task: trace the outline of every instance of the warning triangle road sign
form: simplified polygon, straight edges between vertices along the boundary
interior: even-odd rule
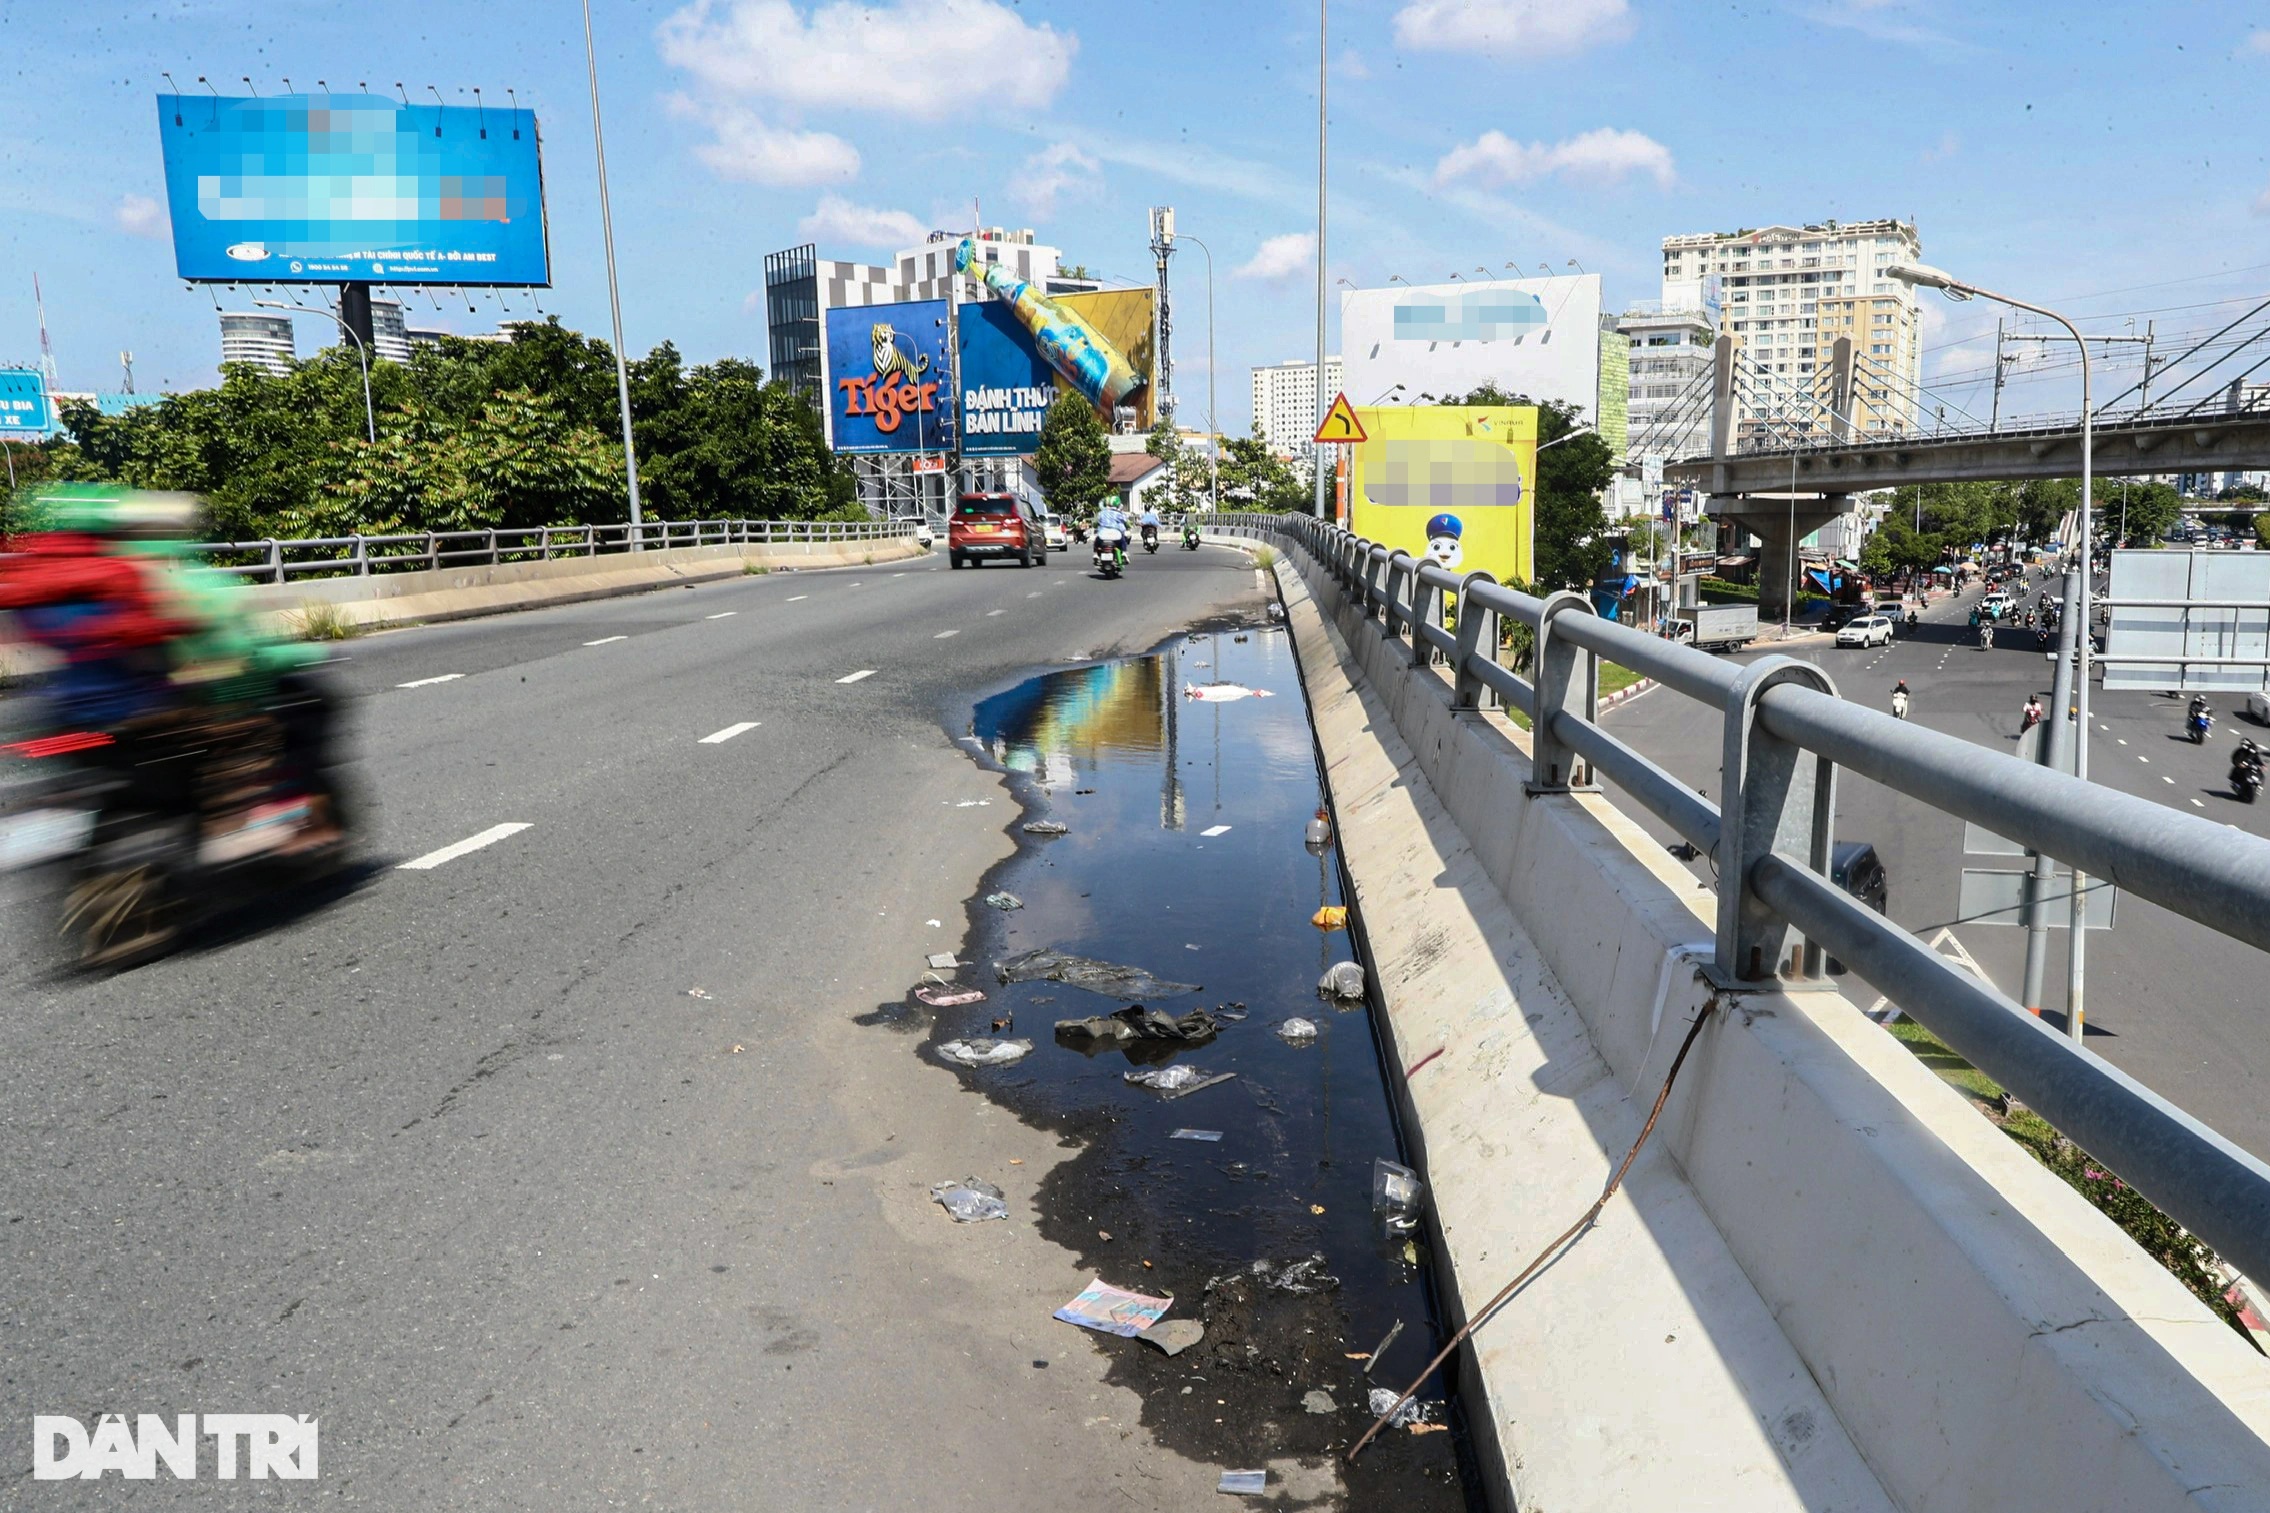
[[[1337,395],[1312,439],[1319,444],[1337,444],[1359,443],[1367,440],[1367,434],[1343,392]]]

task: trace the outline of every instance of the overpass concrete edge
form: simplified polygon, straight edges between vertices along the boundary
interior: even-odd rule
[[[1892,1506],[1924,1511],[1976,1507],[2270,1509],[2270,1366],[2120,1232],[1835,993],[1742,995],[1702,1037],[1656,1139],[1827,1408],[1807,1444],[1848,1437]],[[1682,1024],[1711,997],[1698,975],[1672,964],[1677,947],[1709,939],[1708,892],[1599,796],[1527,798],[1524,737],[1500,717],[1454,712],[1446,680],[1345,603],[1327,570],[1281,539],[1278,564],[1365,931],[1401,1068],[1427,1055],[1424,1015],[1436,1015],[1442,1052],[1400,1089],[1440,1205],[1474,1182],[1501,1195],[1526,1192],[1521,1156],[1567,1150],[1541,1137],[1554,1111],[1494,1083],[1467,1105],[1426,1095],[1424,1077],[1456,1069],[1441,987],[1412,965],[1446,939],[1393,922],[1387,880],[1404,887],[1395,911],[1464,902],[1467,930],[1497,918],[1463,881],[1461,852],[1486,876],[1542,981],[1557,985],[1617,1087],[1644,1101],[1668,1064],[1658,1027]],[[1490,1379],[1493,1342],[1543,1329],[1513,1350],[1526,1374],[1582,1343],[1571,1320],[1521,1322],[1580,1274],[1612,1274],[1602,1225],[1483,1328],[1461,1369],[1486,1404],[1511,1506],[1585,1507],[1584,1496],[1534,1497],[1542,1467],[1526,1421],[1496,1422],[1499,1406],[1519,1399]],[[1646,1419],[1640,1360],[1608,1360],[1622,1378],[1595,1431],[1651,1455],[1677,1457],[1673,1427]],[[1490,1247],[1484,1278],[1445,1232],[1449,1291],[1488,1294],[1527,1257]],[[1440,824],[1403,817],[1400,850],[1372,851],[1363,805],[1437,806]],[[1531,1035],[1502,1018],[1461,1027],[1468,1051],[1505,1058]],[[1756,1387],[1734,1364],[1774,1356],[1774,1342],[1711,1341],[1749,1397]],[[1692,1480],[1681,1482],[1676,1506],[1772,1506],[1756,1485],[1736,1499],[1702,1498]],[[1751,1402],[1754,1427],[1783,1453],[1796,1425]],[[1592,1156],[1620,1155],[1637,1118],[1595,1131]],[[1799,1506],[1850,1508],[1867,1502],[1798,1485]],[[1389,787],[1350,786],[1358,761],[1395,770]],[[1583,1209],[1536,1217],[1547,1237]],[[1585,1096],[1554,1084],[1548,1091],[1580,1107]],[[1378,755],[1399,742],[1408,762]]]

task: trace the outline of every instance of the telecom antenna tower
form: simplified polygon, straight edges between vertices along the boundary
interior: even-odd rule
[[[1151,385],[1155,415],[1171,418],[1174,404],[1171,355],[1171,320],[1168,261],[1175,250],[1174,209],[1170,206],[1155,206],[1150,209],[1151,249],[1155,257],[1156,287],[1154,318],[1154,352]]]
[[[58,383],[56,365],[45,321],[43,295],[36,270],[33,274],[35,290],[35,308],[37,313],[40,353],[39,368],[51,393]]]

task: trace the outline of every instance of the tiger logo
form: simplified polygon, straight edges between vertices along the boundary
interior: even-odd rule
[[[876,379],[882,382],[895,372],[910,384],[917,383],[932,365],[929,354],[915,355],[911,353],[911,339],[902,347],[900,336],[889,323],[877,323],[870,329]]]

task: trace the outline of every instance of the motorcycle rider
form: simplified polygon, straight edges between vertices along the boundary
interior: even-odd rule
[[[1161,522],[1156,507],[1146,502],[1139,520],[1142,538],[1146,548],[1155,551],[1160,533]]]
[[[2030,694],[2022,710],[2020,737],[2043,720],[2044,712],[2038,696]]]
[[[1200,530],[1194,515],[1186,513],[1182,521],[1182,541],[1185,548],[1195,550],[1200,544]]]
[[[1904,720],[1908,717],[1910,694],[1905,678],[1899,680],[1891,694],[1891,711],[1897,719]]]
[[[2258,788],[2262,780],[2264,761],[2262,749],[2250,738],[2242,738],[2233,756],[2230,771],[2230,784],[2234,792],[2243,792],[2242,779],[2250,773],[2254,783]]]
[[[2204,694],[2195,694],[2187,707],[2185,726],[2187,733],[2204,719],[2209,718],[2209,706]]]
[[[1119,567],[1124,568],[1126,560],[1125,546],[1129,535],[1128,518],[1115,498],[1105,503],[1098,511],[1095,529],[1096,546],[1099,556],[1109,553]]]
[[[1979,627],[1979,642],[1981,650],[1991,650],[1994,642],[1994,626],[1990,620]]]

